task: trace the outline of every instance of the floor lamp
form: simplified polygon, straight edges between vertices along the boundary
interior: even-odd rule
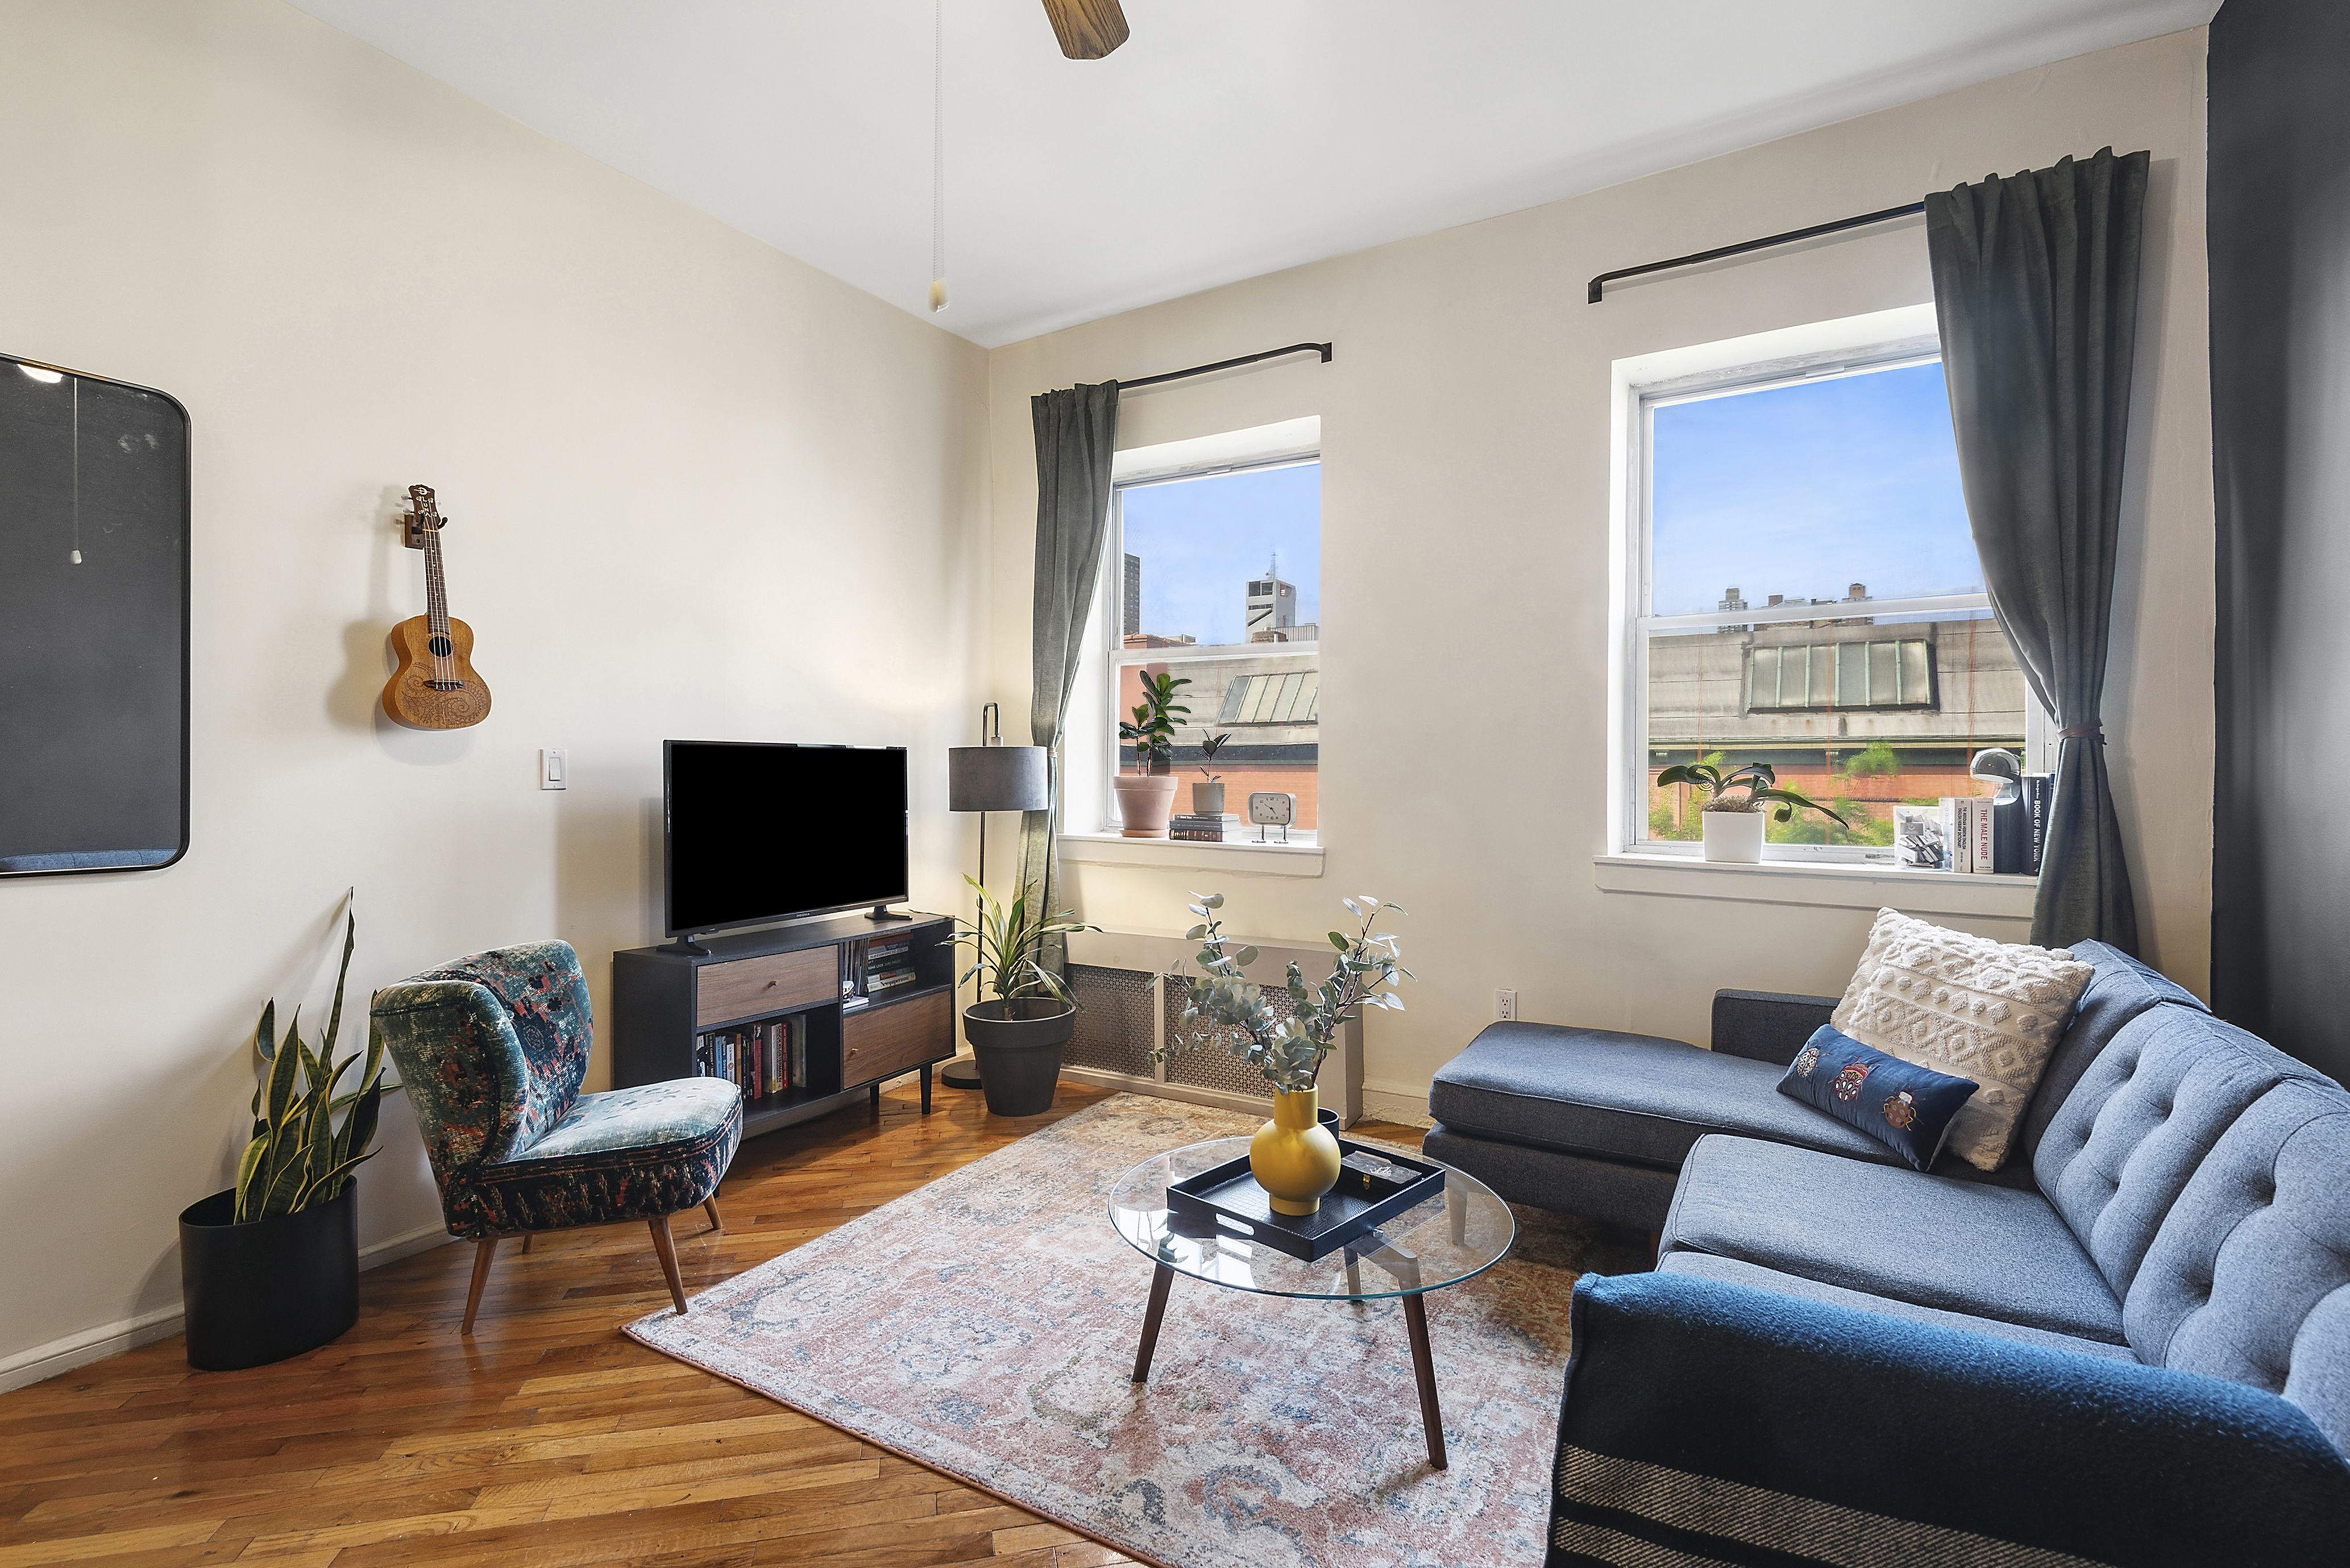
[[[949,749],[949,805],[951,811],[980,813],[979,882],[986,886],[985,856],[987,813],[1000,811],[1038,811],[1049,808],[1050,796],[1047,747],[1001,744],[999,703],[990,702],[982,707],[982,744]],[[946,1064],[941,1080],[951,1088],[979,1088],[980,1081],[975,1062],[966,1054]]]

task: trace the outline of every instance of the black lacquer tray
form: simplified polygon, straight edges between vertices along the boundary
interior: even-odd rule
[[[1312,1216],[1291,1216],[1274,1211],[1243,1156],[1170,1185],[1165,1190],[1170,1229],[1181,1236],[1202,1237],[1224,1232],[1261,1243],[1302,1261],[1313,1262],[1357,1240],[1387,1220],[1442,1194],[1448,1176],[1445,1167],[1339,1138],[1342,1159],[1363,1155],[1399,1173],[1393,1179],[1342,1163],[1338,1182]]]

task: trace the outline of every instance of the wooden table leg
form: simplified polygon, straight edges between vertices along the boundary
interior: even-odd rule
[[[920,1066],[920,1112],[926,1117],[931,1111],[932,1069],[928,1063]]]
[[[1406,1321],[1411,1346],[1430,1459],[1432,1467],[1440,1470],[1449,1468],[1422,1296],[1417,1293],[1402,1297]]]
[[[1147,1380],[1170,1292],[1174,1271],[1165,1263],[1157,1263],[1150,1290],[1145,1322],[1131,1381],[1139,1384]]]

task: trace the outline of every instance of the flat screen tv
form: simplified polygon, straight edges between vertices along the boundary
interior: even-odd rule
[[[664,742],[665,906],[668,934],[676,938],[869,906],[876,909],[910,897],[907,753],[905,749],[671,740]]]

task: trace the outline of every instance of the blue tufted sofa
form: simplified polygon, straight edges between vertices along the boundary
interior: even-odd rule
[[[1554,1501],[1552,1563],[2350,1563],[2350,1097],[2338,1084],[2208,1012],[2190,994],[2109,946],[2084,942],[2073,950],[2097,970],[2029,1108],[2010,1165],[1990,1177],[1948,1160],[1925,1174],[1773,1088],[1781,1070],[1834,1000],[1726,993],[1716,1003],[1718,1054],[1672,1041],[1522,1024],[1489,1030],[1439,1075],[1428,1152],[1477,1173],[1514,1200],[1644,1225],[1659,1232],[1656,1272],[1577,1282]]]

